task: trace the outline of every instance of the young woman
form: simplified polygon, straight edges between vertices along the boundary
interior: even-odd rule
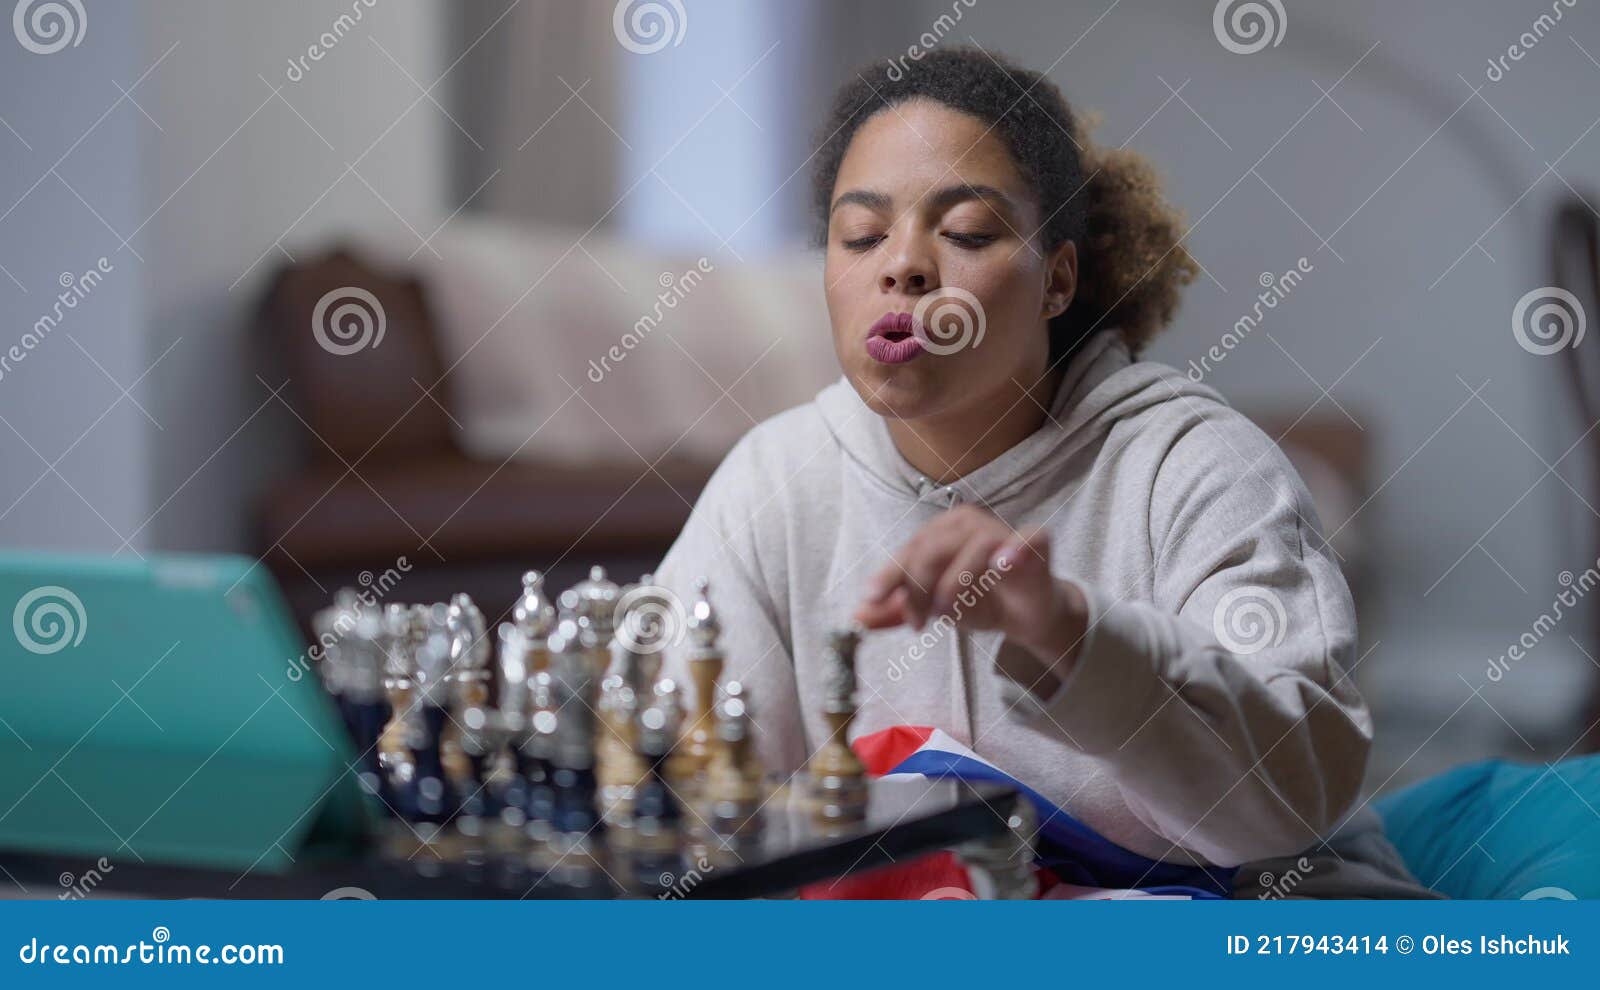
[[[866,69],[841,89],[816,159],[815,206],[825,245],[825,291],[842,381],[749,432],[718,469],[656,577],[688,600],[695,578],[708,575],[724,630],[728,674],[750,687],[762,757],[780,775],[798,770],[823,738],[821,662],[828,632],[856,620],[869,629],[856,658],[860,707],[852,737],[899,725],[937,727],[1117,844],[1154,861],[1227,867],[1287,855],[1327,893],[1414,893],[1370,813],[1340,825],[1358,801],[1373,728],[1365,705],[1342,668],[1353,662],[1357,629],[1349,590],[1319,535],[1305,486],[1272,441],[1209,388],[1138,353],[1167,324],[1196,268],[1151,168],[1131,151],[1097,149],[1050,81],[971,49],[933,51],[892,79]],[[1242,870],[1239,896],[1267,892]]]

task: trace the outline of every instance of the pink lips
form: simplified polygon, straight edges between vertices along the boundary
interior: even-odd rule
[[[869,330],[865,348],[873,359],[886,364],[899,364],[911,361],[925,352],[922,342],[914,334],[914,323],[912,314],[903,312],[885,314]]]

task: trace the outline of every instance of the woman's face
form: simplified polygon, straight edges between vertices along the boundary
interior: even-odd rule
[[[836,352],[842,369],[865,403],[881,416],[910,420],[967,412],[992,418],[988,402],[1035,386],[1049,364],[1048,319],[1067,308],[1075,284],[1076,254],[1070,241],[1047,254],[1040,244],[1038,208],[1003,142],[982,121],[929,100],[916,99],[877,113],[857,130],[842,161],[833,189],[825,267],[826,294]]]

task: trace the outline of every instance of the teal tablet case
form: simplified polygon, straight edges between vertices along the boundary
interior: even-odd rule
[[[306,647],[266,569],[250,559],[230,555],[97,558],[0,553],[0,616],[12,619],[0,632],[0,849],[279,873],[306,859],[353,852],[367,833],[370,813],[351,768],[356,756],[339,718],[308,663]]]

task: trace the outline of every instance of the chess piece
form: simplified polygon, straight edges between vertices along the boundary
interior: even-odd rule
[[[317,646],[313,648],[312,657],[321,657],[316,668],[323,687],[334,701],[347,727],[353,727],[342,677],[347,665],[342,660],[340,653],[341,643],[354,627],[360,603],[353,588],[342,588],[336,594],[335,603],[313,614],[312,626]]]
[[[467,594],[456,594],[446,612],[446,632],[449,639],[449,669],[446,676],[448,684],[451,716],[445,727],[443,754],[449,780],[456,789],[463,815],[475,819],[493,811],[488,798],[488,763],[493,751],[493,736],[488,717],[491,650],[482,613]]]
[[[404,720],[414,701],[416,651],[419,644],[419,625],[425,630],[426,608],[390,603],[384,610],[384,636],[382,642],[384,657],[384,691],[389,703],[391,715],[380,740],[379,757],[385,772],[391,779],[404,783],[413,779],[415,767],[406,743]]]
[[[594,711],[596,696],[592,641],[579,620],[563,619],[549,640],[551,707],[548,712],[555,717],[549,735],[550,751],[551,827],[549,843],[550,874],[557,884],[582,888],[604,883],[603,852],[604,828],[596,812],[595,744],[596,728]]]
[[[523,806],[526,836],[532,843],[531,864],[537,868],[540,860],[548,852],[554,832],[556,797],[554,787],[554,763],[555,732],[559,719],[555,699],[554,677],[548,669],[534,674],[530,689],[528,726],[521,743],[514,752],[520,776],[526,781],[526,798]]]
[[[807,763],[809,796],[812,803],[813,823],[824,833],[864,821],[867,807],[866,769],[849,745],[848,730],[856,714],[855,683],[855,654],[861,635],[854,629],[832,631],[824,658],[824,686],[823,715],[829,735]]]
[[[392,807],[392,793],[378,757],[378,746],[390,712],[383,686],[384,671],[383,624],[379,612],[355,604],[347,615],[353,616],[349,633],[338,644],[334,677],[342,692],[343,704],[360,757],[358,778],[364,789]]]
[[[531,674],[528,668],[532,649],[523,632],[514,622],[502,622],[497,629],[499,644],[495,683],[496,707],[483,709],[484,730],[474,729],[474,711],[469,709],[465,716],[468,732],[482,731],[485,736],[485,748],[492,753],[509,752],[510,768],[495,784],[492,802],[506,831],[516,834],[525,826],[529,761],[524,749],[531,727]]]
[[[669,760],[669,777],[687,800],[697,800],[715,744],[715,718],[713,710],[717,683],[726,664],[719,643],[721,631],[719,618],[709,599],[710,585],[708,579],[702,578],[696,582],[697,599],[686,624],[690,644],[687,660],[690,680],[694,690],[693,707],[685,725],[678,747]]]
[[[627,862],[627,882],[632,892],[660,897],[682,878],[681,829],[682,809],[666,778],[666,760],[678,736],[680,715],[675,688],[670,681],[664,681],[655,692],[652,703],[638,714],[636,733],[636,751],[646,773],[635,789],[630,840],[623,851]]]
[[[548,667],[547,639],[555,626],[557,615],[556,610],[545,594],[543,573],[537,570],[529,570],[522,575],[523,592],[513,609],[512,622],[521,636],[526,653],[525,668],[529,678]]]
[[[708,834],[705,845],[709,858],[715,861],[742,862],[760,845],[762,830],[761,811],[764,801],[764,772],[755,750],[748,694],[738,681],[730,681],[724,688],[716,710],[716,746],[712,755],[703,796],[704,817]]]
[[[442,825],[451,817],[450,787],[444,765],[444,737],[451,703],[449,674],[452,660],[452,638],[448,624],[448,607],[441,604],[431,606],[426,637],[417,655],[416,700],[406,720],[407,742],[415,764],[415,776],[406,790],[403,810],[411,820]]]
[[[611,664],[611,653],[615,627],[615,611],[622,591],[617,584],[609,580],[603,567],[597,566],[591,568],[588,578],[564,592],[561,597],[562,610],[576,621],[579,632],[579,640],[596,684],[606,675]]]
[[[617,617],[616,654],[615,671],[603,680],[600,708],[600,730],[597,740],[598,774],[602,815],[607,823],[622,830],[612,837],[613,844],[625,844],[633,809],[635,790],[649,770],[637,750],[637,732],[641,706],[654,679],[651,675],[651,641],[632,635],[627,631],[643,627],[642,613],[648,604],[633,592],[638,586],[632,586],[622,599],[623,614]]]

